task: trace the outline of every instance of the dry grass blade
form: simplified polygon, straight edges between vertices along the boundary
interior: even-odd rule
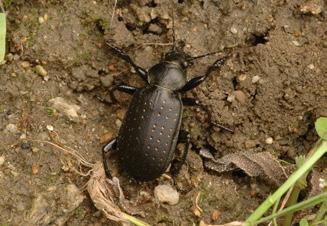
[[[99,162],[94,165],[93,169],[93,173],[88,182],[87,187],[88,192],[96,208],[100,210],[104,213],[107,218],[117,222],[125,223],[130,222],[136,225],[143,226],[149,226],[148,224],[129,215],[121,211],[119,207],[115,204],[115,200],[113,200],[114,195],[113,186],[118,186],[119,192],[122,196],[121,189],[119,186],[119,182],[117,178],[113,178],[113,180],[108,183],[109,179],[107,179],[102,163]]]
[[[59,145],[48,141],[30,140],[36,142],[50,144],[61,151],[67,154],[71,155],[81,164],[91,169],[85,174],[83,174],[76,170],[79,175],[86,176],[91,175],[87,183],[87,190],[96,208],[103,212],[108,219],[125,224],[133,223],[134,225],[143,226],[151,226],[146,223],[131,216],[125,213],[119,208],[114,199],[116,196],[114,189],[118,190],[119,192],[118,202],[123,202],[124,198],[121,187],[120,187],[118,178],[113,178],[113,180],[107,179],[102,163],[98,162],[94,164],[89,162],[79,153],[75,150],[69,147]]]
[[[207,224],[203,221],[200,221],[199,226],[244,226],[244,223],[242,222],[236,221],[225,224],[221,224],[217,225]]]
[[[115,204],[113,199],[112,198],[114,195],[113,191],[110,188],[106,180],[107,180],[103,167],[101,163],[96,163],[93,169],[93,173],[89,180],[87,184],[87,190],[93,202],[97,209],[101,210],[105,215],[108,218],[114,221],[118,221],[127,222],[127,220],[125,216]]]

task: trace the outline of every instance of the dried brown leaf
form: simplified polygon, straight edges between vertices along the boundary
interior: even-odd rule
[[[240,169],[244,171],[248,175],[251,177],[258,177],[268,182],[278,186],[286,179],[286,174],[284,169],[278,161],[270,152],[265,152],[255,153],[249,151],[229,154],[219,159],[214,159],[212,155],[205,150],[201,150],[200,153],[201,156],[207,159],[205,162],[205,168],[221,173]]]

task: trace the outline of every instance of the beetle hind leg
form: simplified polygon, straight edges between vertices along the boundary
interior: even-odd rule
[[[185,162],[187,157],[188,152],[190,147],[190,135],[187,131],[183,130],[181,130],[178,139],[178,143],[185,143],[185,147],[180,160],[174,159],[171,165],[171,174],[174,176],[178,175],[179,171],[180,173],[181,168]]]
[[[108,156],[111,150],[115,150],[116,148],[117,141],[118,140],[114,139],[111,141],[103,147],[102,151],[103,163],[104,169],[107,177],[111,179],[112,177],[112,176],[109,169],[109,156]]]

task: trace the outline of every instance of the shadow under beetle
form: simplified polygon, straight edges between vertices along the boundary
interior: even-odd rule
[[[186,80],[186,70],[188,66],[192,64],[192,60],[216,53],[210,53],[195,57],[190,57],[182,51],[176,50],[174,37],[174,46],[172,50],[165,55],[164,59],[157,64],[153,66],[147,71],[135,64],[131,58],[121,49],[113,45],[109,42],[105,42],[113,52],[132,66],[140,77],[146,82],[146,86],[142,88],[137,88],[125,85],[120,85],[116,87],[117,90],[134,95],[125,116],[117,137],[103,147],[103,159],[106,175],[111,178],[108,154],[111,149],[117,151],[119,162],[124,170],[131,176],[137,180],[142,181],[147,181],[155,179],[164,173],[173,159],[175,150],[178,142],[186,143],[182,158],[174,168],[178,172],[185,160],[189,149],[189,135],[186,131],[180,130],[183,110],[183,105],[196,105],[195,100],[190,98],[182,98],[182,94],[194,88],[199,85],[208,77],[211,72],[220,68],[223,64],[226,57],[220,58],[207,68],[206,73],[202,76],[195,77],[189,81]]]

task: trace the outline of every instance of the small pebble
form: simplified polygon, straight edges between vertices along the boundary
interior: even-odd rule
[[[39,17],[38,20],[39,23],[42,24],[46,21],[45,20],[44,17]]]
[[[235,95],[231,94],[227,97],[227,101],[231,103],[235,101]]]
[[[302,45],[298,42],[299,41],[294,40],[291,42],[296,46],[298,47]]]
[[[246,74],[242,74],[238,77],[239,81],[245,81],[247,77],[247,75]]]
[[[26,133],[22,133],[20,136],[20,139],[26,139],[27,135],[26,137]]]
[[[179,201],[179,193],[170,185],[159,185],[155,187],[154,192],[155,197],[158,201],[162,203],[166,203],[170,205],[176,205]]]
[[[34,175],[38,174],[39,170],[39,168],[37,164],[36,163],[32,163],[32,174]]]
[[[211,219],[214,221],[215,221],[219,219],[221,214],[219,210],[215,209],[214,209],[211,215]]]
[[[235,98],[239,103],[244,104],[246,103],[247,99],[247,98],[243,91],[239,90],[235,90],[237,91],[234,91]]]
[[[308,67],[311,71],[312,70],[315,68],[314,64],[309,64]]]
[[[253,76],[252,79],[252,83],[254,84],[258,82],[261,78],[260,76]]]
[[[162,29],[159,25],[155,24],[153,24],[151,23],[148,29],[148,31],[156,34],[161,34],[162,33]]]
[[[121,127],[122,123],[123,122],[119,119],[116,119],[115,123],[117,127]]]
[[[32,147],[32,152],[35,153],[39,152],[39,148],[35,147]]]
[[[45,77],[49,74],[48,73],[43,67],[44,66],[39,65],[38,64],[35,68],[36,73],[41,76],[44,77]]]
[[[17,126],[15,124],[11,124],[11,123],[7,125],[5,131],[6,132],[13,133],[17,133],[18,131]]]
[[[4,156],[0,156],[0,166],[2,166],[3,165],[5,161],[5,157]]]
[[[230,29],[231,33],[236,34],[238,33],[236,32],[238,32],[236,27],[232,26]]]
[[[272,144],[273,142],[273,138],[271,137],[269,137],[265,140],[266,144]]]
[[[323,8],[323,1],[319,0],[307,0],[309,1],[304,1],[306,2],[300,5],[300,9],[301,13],[306,14],[308,14],[317,15],[321,13]]]
[[[22,67],[25,68],[29,68],[30,67],[30,63],[27,61],[22,61],[21,64]]]
[[[46,127],[48,131],[52,132],[53,130],[54,132],[54,127],[51,125],[47,125]]]
[[[193,211],[193,214],[197,217],[201,217],[201,211],[198,209],[200,208],[194,207],[192,213]]]
[[[79,111],[81,107],[79,105],[73,104],[70,103],[63,98],[61,97],[57,97],[50,100],[49,99],[49,104],[50,102],[52,108],[65,115],[71,120],[77,122],[79,119],[78,111]]]

